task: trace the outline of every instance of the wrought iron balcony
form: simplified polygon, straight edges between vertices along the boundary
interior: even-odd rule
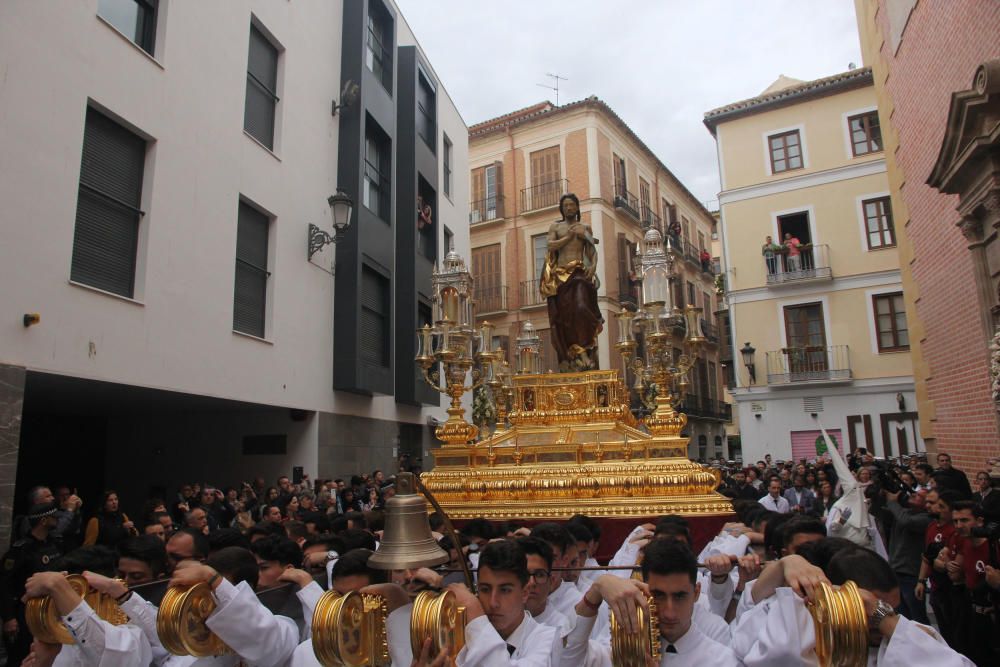
[[[640,207],[638,198],[633,194],[619,184],[616,184],[615,190],[614,203],[615,208],[621,209],[638,221],[640,220]]]
[[[802,248],[800,254],[796,257],[792,257],[785,254],[778,254],[771,260],[764,258],[767,274],[767,285],[772,286],[795,283],[832,280],[832,272],[829,261],[828,244],[808,245]]]
[[[714,324],[703,318],[700,321],[702,333],[710,343],[719,344],[719,331],[717,325]]]
[[[539,294],[539,279],[524,281],[520,282],[520,305],[523,309],[524,307],[537,306],[546,303],[546,299]]]
[[[653,227],[662,232],[662,224],[660,216],[649,206],[647,204],[643,203],[641,207],[641,222],[644,227]]]
[[[624,291],[619,291],[618,300],[621,305],[624,306],[628,305],[634,307],[638,307],[638,300],[634,291],[628,290]]]
[[[560,179],[525,188],[520,191],[520,207],[522,212],[528,212],[557,206],[561,196],[569,191],[569,179]]]
[[[818,346],[788,347],[766,353],[767,379],[769,385],[787,385],[814,382],[849,382],[852,378],[852,373],[849,354],[849,345],[836,345],[834,346]]]
[[[475,317],[479,317],[489,313],[503,312],[507,310],[507,295],[508,289],[506,285],[478,287],[475,287],[473,293]]]
[[[502,219],[504,218],[504,196],[499,194],[470,203],[470,210],[469,219],[471,225]]]

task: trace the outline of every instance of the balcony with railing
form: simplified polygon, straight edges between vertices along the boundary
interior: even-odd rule
[[[520,283],[520,304],[521,308],[541,305],[546,303],[546,299],[539,293],[539,279],[524,281]]]
[[[508,289],[506,285],[494,285],[492,286],[476,287],[473,292],[474,306],[474,312],[476,317],[480,317],[492,313],[505,312],[507,309],[507,295]]]
[[[718,345],[720,341],[719,334],[719,329],[717,325],[708,321],[707,319],[702,318],[700,322],[702,334],[709,342]]]
[[[645,228],[653,227],[662,232],[662,222],[660,216],[647,204],[643,203],[641,206],[641,216],[640,221]]]
[[[638,221],[640,220],[640,206],[638,198],[626,189],[620,184],[616,184],[613,204],[616,208],[624,211]]]
[[[557,206],[561,196],[569,191],[569,179],[560,179],[531,186],[520,191],[520,209],[524,213]]]
[[[470,208],[469,220],[471,225],[504,219],[504,197],[500,194],[478,200],[471,203]]]
[[[690,418],[727,422],[732,420],[732,406],[726,402],[690,393],[685,396],[681,410]]]
[[[828,244],[804,246],[797,257],[793,257],[786,254],[777,254],[772,259],[764,258],[767,272],[767,286],[777,286],[785,284],[832,280],[832,271],[829,261]]]
[[[833,346],[817,346],[789,347],[766,352],[767,380],[769,385],[793,385],[805,383],[839,383],[852,381],[852,374],[848,345],[835,345]]]

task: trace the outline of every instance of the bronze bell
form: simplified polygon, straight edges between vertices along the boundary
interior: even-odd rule
[[[449,561],[450,557],[437,543],[431,533],[427,512],[427,506],[423,497],[415,492],[415,482],[412,473],[402,472],[396,477],[396,495],[386,501],[384,513],[385,521],[383,536],[378,549],[369,559],[368,565],[376,569],[399,570],[434,566]]]

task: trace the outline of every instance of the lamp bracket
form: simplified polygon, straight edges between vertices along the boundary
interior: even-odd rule
[[[311,261],[314,255],[321,250],[327,245],[332,244],[336,244],[340,238],[337,232],[332,235],[316,226],[315,224],[309,223],[308,228],[309,233],[308,244],[308,259]]]

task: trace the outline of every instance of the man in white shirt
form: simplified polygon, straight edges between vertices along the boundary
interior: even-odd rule
[[[573,630],[567,638],[563,659],[565,664],[583,667],[612,667],[611,650],[608,643],[589,640],[599,607],[606,602],[627,632],[638,632],[637,613],[639,608],[648,608],[646,596],[650,595],[657,606],[655,622],[660,632],[661,656],[658,665],[674,667],[739,667],[740,663],[730,648],[704,635],[693,621],[695,606],[700,594],[697,563],[689,548],[677,540],[655,539],[645,547],[642,568],[644,583],[608,575],[600,577],[575,607],[577,616]]]
[[[528,594],[525,606],[528,611],[537,622],[556,628],[559,633],[560,637],[565,637],[571,629],[571,625],[566,616],[556,609],[554,605],[548,604],[549,586],[553,560],[552,549],[546,542],[534,537],[520,537],[516,541],[526,554],[529,579],[527,586]]]
[[[789,555],[766,568],[754,585],[751,596],[754,602],[753,608],[743,614],[733,631],[733,649],[747,667],[771,665],[816,665],[816,630],[805,599],[813,599],[821,583],[844,584],[848,579],[858,584],[869,621],[868,667],[908,667],[925,664],[940,667],[972,667],[973,663],[950,648],[935,630],[897,615],[892,608],[899,603],[899,588],[894,574],[886,561],[873,551],[848,545],[831,557],[825,571],[810,564],[799,555]]]
[[[790,512],[790,506],[788,500],[781,495],[781,491],[782,487],[781,482],[777,477],[772,477],[768,484],[768,494],[762,497],[758,502],[763,506],[769,510],[784,514]]]
[[[525,608],[528,592],[529,575],[524,550],[514,541],[502,540],[490,543],[482,550],[479,562],[478,596],[457,583],[449,588],[455,592],[458,604],[466,609],[465,646],[457,655],[456,667],[559,667],[563,642],[556,628],[538,623]]]
[[[207,618],[206,625],[235,653],[211,658],[196,658],[189,656],[171,656],[162,664],[171,667],[205,666],[212,665],[227,666],[241,664],[251,667],[282,667],[287,664],[299,642],[299,629],[291,618],[274,614],[261,604],[254,591],[257,580],[258,565],[253,554],[240,547],[227,547],[213,554],[206,565],[188,561],[177,564],[170,585],[188,587],[200,583],[208,583],[218,606]]]
[[[61,620],[75,640],[73,645],[46,644],[36,639],[32,646],[32,651],[22,664],[40,667],[59,666],[86,667],[92,666],[109,667],[147,667],[152,660],[151,646],[140,628],[130,623],[116,626],[100,619],[92,608],[77,594],[61,572],[42,572],[30,576],[25,585],[25,599],[48,596],[55,607]]]
[[[563,579],[561,568],[572,567],[576,560],[577,552],[576,541],[563,525],[552,522],[545,522],[532,527],[531,536],[545,541],[552,548],[553,556],[553,568],[549,577],[550,587],[548,602],[568,618],[572,618],[573,609],[584,593],[573,584]]]

